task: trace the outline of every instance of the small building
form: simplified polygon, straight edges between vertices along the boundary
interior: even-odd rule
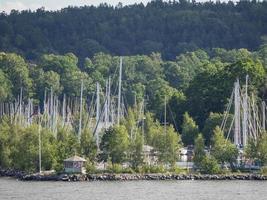
[[[153,147],[148,145],[144,145],[143,147],[143,151],[142,153],[144,157],[144,162],[149,165],[155,165],[157,163],[158,159],[157,153]]]
[[[85,166],[86,160],[83,158],[75,155],[75,156],[68,158],[64,160],[64,171],[67,173],[81,173],[85,174],[86,172]]]
[[[179,153],[180,161],[185,162],[189,162],[193,160],[194,151],[194,147],[191,145],[189,145],[189,146],[181,148],[179,151],[180,151]]]

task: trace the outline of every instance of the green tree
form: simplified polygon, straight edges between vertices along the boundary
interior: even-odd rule
[[[7,117],[3,117],[5,118],[2,118],[0,126],[0,166],[6,168],[11,167],[12,161],[11,155],[14,149],[16,143],[17,135],[17,131],[16,129],[17,127],[11,125],[10,121]]]
[[[220,164],[229,163],[233,169],[233,165],[236,161],[238,156],[238,150],[236,146],[229,141],[230,140],[225,139],[224,135],[220,128],[217,126],[214,130],[214,135],[212,141],[212,145],[211,154]]]
[[[81,150],[81,154],[89,159],[90,162],[94,162],[96,161],[97,151],[97,147],[95,139],[92,134],[91,131],[87,130],[84,130],[82,133],[81,138],[81,142],[80,146]]]
[[[22,57],[17,55],[18,54],[10,53],[0,53],[0,69],[5,73],[7,77],[10,81],[12,85],[12,89],[13,97],[17,97],[17,96],[20,92],[20,88],[23,88],[24,96],[31,96],[32,85],[32,81],[29,76],[29,70],[28,65]],[[4,84],[4,85],[8,84],[8,82]]]
[[[64,159],[65,159],[79,153],[80,147],[78,139],[76,135],[66,127],[62,128],[60,128],[57,133],[57,144],[56,148],[57,154],[57,163],[56,170],[59,171],[63,170],[63,163]]]
[[[0,69],[0,101],[2,102],[6,100],[12,96],[11,83],[4,72]]]
[[[211,112],[208,118],[206,119],[203,130],[202,129],[203,135],[205,139],[206,144],[209,145],[211,144],[211,140],[213,136],[214,130],[216,126],[221,126],[224,116],[224,114],[219,113],[215,113]],[[225,126],[225,132],[228,132],[229,128],[230,128],[233,117],[233,115],[231,114],[229,114]]]
[[[194,144],[194,140],[199,132],[199,131],[198,127],[193,119],[194,118],[191,118],[187,112],[186,112],[183,117],[182,132],[182,140],[185,145],[190,145]]]
[[[166,134],[163,127],[160,127],[154,136],[154,145],[153,145],[158,153],[158,158],[160,163],[169,164],[173,166],[175,166],[174,165],[178,158],[178,153],[179,149],[181,146],[181,141],[180,137],[177,132],[176,133],[174,129],[172,126],[168,126],[167,128],[166,126]]]
[[[78,58],[72,53],[68,53],[64,55],[62,55],[46,54],[41,57],[41,62],[40,64],[42,68],[45,71],[53,71],[59,73],[57,74],[61,74],[67,71],[74,71],[78,70],[77,63],[78,65]]]
[[[129,149],[129,138],[126,127],[122,125],[117,125],[117,126],[110,128],[106,130],[102,139],[100,147],[103,152],[102,156],[100,157],[104,160],[107,160],[109,156],[111,159],[112,164],[120,164],[125,161],[127,157],[127,153]]]
[[[36,126],[32,126],[25,129],[20,130],[20,134],[19,140],[16,144],[16,149],[12,152],[13,164],[14,168],[17,169],[24,170],[30,172],[34,172],[38,170],[38,157],[38,127]]]
[[[130,141],[129,154],[129,160],[133,169],[136,169],[143,164],[144,160],[143,155],[143,150],[144,140],[142,135],[138,132],[134,135],[136,136]]]
[[[47,129],[42,129],[41,132],[41,152],[42,166],[42,170],[48,170],[55,169],[58,163],[57,158],[57,143],[56,139],[51,131],[45,130]],[[38,146],[38,143],[37,144]],[[38,147],[39,149],[39,146]],[[39,162],[39,159],[38,160]]]
[[[181,139],[179,133],[178,133],[174,130],[173,126],[169,126],[167,127],[166,144],[165,149],[166,153],[165,154],[166,158],[164,160],[171,164],[173,166],[175,166],[176,161],[177,163],[179,149],[181,148],[182,144]]]
[[[205,151],[205,147],[204,140],[202,134],[198,134],[197,138],[195,140],[194,145],[195,143],[194,148],[194,158],[193,156],[194,165],[199,168],[203,167],[202,166],[202,163],[206,155]]]
[[[157,136],[155,136],[160,130],[160,125],[158,121],[153,121],[155,120],[153,114],[149,112],[148,111],[145,115],[144,132],[145,136],[145,140],[146,144],[153,146],[154,144],[154,138]]]
[[[220,168],[216,159],[212,156],[205,156],[201,164],[201,169],[202,173],[211,174],[216,174],[220,173]]]
[[[267,149],[266,151],[267,145],[267,134],[265,133],[263,133],[260,137],[255,140],[251,138],[249,140],[247,146],[246,144],[245,153],[246,157],[252,159],[257,162],[259,162],[260,165],[263,166],[267,163]]]

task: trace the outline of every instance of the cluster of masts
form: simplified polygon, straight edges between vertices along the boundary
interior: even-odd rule
[[[72,97],[66,97],[65,93],[61,99],[53,92],[53,88],[46,89],[44,93],[44,97],[42,105],[35,106],[32,99],[23,100],[23,89],[21,88],[20,93],[14,102],[4,103],[0,103],[0,118],[8,116],[11,120],[11,123],[26,127],[31,125],[36,121],[41,127],[49,129],[54,134],[55,138],[59,127],[75,130],[80,141],[81,137],[82,131],[86,129],[90,129],[96,138],[96,142],[98,147],[100,142],[99,135],[102,129],[106,129],[115,124],[119,124],[121,119],[126,115],[126,107],[124,103],[124,99],[122,97],[121,87],[122,73],[122,58],[121,56],[119,67],[119,78],[117,86],[112,87],[112,79],[109,77],[106,83],[104,91],[98,82],[96,84],[96,92],[94,93],[89,101],[84,101],[83,93],[84,89],[83,79],[81,80],[80,97],[70,98]],[[111,91],[111,88],[116,88],[114,92]],[[117,89],[118,91],[117,95],[115,94]]]
[[[227,131],[227,137],[228,139],[233,132],[232,138],[235,145],[241,148],[245,147],[248,141],[248,139],[252,139],[256,140],[260,135],[266,131],[266,120],[265,116],[266,110],[266,105],[263,100],[260,106],[256,102],[255,95],[252,93],[248,94],[248,74],[246,77],[246,83],[242,88],[240,85],[239,78],[234,84],[234,88],[229,102],[220,128],[224,131]],[[229,130],[226,130],[226,125],[232,105],[234,106],[234,116],[231,122]]]

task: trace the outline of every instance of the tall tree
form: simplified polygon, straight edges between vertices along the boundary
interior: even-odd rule
[[[198,134],[198,135],[194,142],[195,146],[194,144],[194,158],[193,156],[194,165],[199,168],[202,166],[202,163],[206,155],[205,152],[205,147],[204,140],[202,134]]]
[[[117,125],[117,126],[109,128],[110,129],[106,130],[102,139],[100,147],[103,152],[102,155],[102,159],[107,160],[109,156],[110,157],[113,164],[120,164],[124,161],[126,160],[129,146],[129,138],[126,127],[122,125]]]
[[[220,128],[217,126],[214,130],[214,135],[212,140],[212,144],[211,155],[213,155],[219,163],[223,164],[228,163],[230,164],[233,169],[233,165],[236,161],[238,156],[238,150],[236,146],[229,141],[230,140],[225,139],[224,135]]]
[[[190,145],[194,144],[194,140],[198,134],[199,132],[198,126],[196,124],[192,117],[191,118],[187,112],[186,112],[183,117],[182,132],[182,140],[185,145]]]

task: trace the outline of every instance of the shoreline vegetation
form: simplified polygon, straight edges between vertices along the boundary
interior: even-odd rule
[[[252,180],[261,181],[267,181],[267,175],[262,174],[248,173],[240,173],[218,174],[197,174],[191,173],[187,174],[183,173],[182,174],[170,173],[110,173],[88,174],[64,174],[66,173],[58,174],[38,174],[40,173],[32,174],[27,174],[23,172],[14,170],[8,170],[0,169],[0,177],[12,177],[21,181],[67,181],[71,182],[82,181],[143,181],[141,180],[150,181],[177,180],[212,180],[216,181],[221,180],[243,180],[248,181]]]
[[[214,56],[202,50],[181,55],[176,62],[164,62],[158,53],[148,56],[135,56],[123,57],[123,79],[114,78],[112,87],[116,92],[112,95],[105,95],[113,98],[114,109],[107,113],[119,113],[110,127],[104,128],[96,134],[97,126],[111,121],[101,121],[99,113],[90,110],[108,110],[105,101],[101,96],[105,96],[104,88],[108,89],[105,84],[111,74],[118,75],[118,63],[122,64],[121,59],[115,56],[99,53],[89,62],[87,68],[79,68],[78,59],[74,54],[58,55],[43,55],[40,62],[34,65],[15,54],[9,53],[0,53],[0,74],[2,73],[1,99],[0,108],[0,167],[5,168],[17,169],[31,173],[39,171],[54,170],[61,173],[64,169],[64,160],[74,155],[79,155],[87,160],[85,167],[88,173],[93,173],[98,163],[107,163],[110,168],[121,168],[125,163],[135,172],[147,173],[163,171],[140,170],[151,164],[158,168],[162,166],[176,167],[176,163],[180,158],[182,149],[192,146],[190,158],[194,163],[194,167],[207,174],[220,174],[223,166],[235,171],[239,166],[267,166],[267,143],[266,120],[255,122],[253,130],[256,134],[249,137],[245,148],[233,143],[234,139],[234,109],[230,109],[225,120],[225,107],[229,102],[234,81],[239,77],[241,84],[245,76],[249,75],[249,90],[263,98],[253,99],[254,109],[266,99],[267,93],[267,81],[266,76],[267,66],[265,60],[267,49],[267,44],[260,46],[259,51],[253,52],[243,49],[229,51],[221,49],[214,49]],[[122,80],[122,86],[122,91],[125,103],[123,107],[118,103],[117,80]],[[182,80],[188,86],[180,89],[181,83],[170,84],[177,79]],[[102,93],[98,98],[94,98],[99,92],[99,84],[94,84],[101,80]],[[121,118],[120,108],[124,108],[125,116]],[[254,119],[264,118],[253,113]],[[189,62],[193,71],[181,71],[189,68]],[[131,95],[124,92],[132,91]],[[172,72],[174,66],[176,74]],[[224,126],[220,127],[224,119]],[[106,114],[102,113],[103,119]],[[262,108],[258,106],[257,111]],[[103,99],[98,103],[94,102]]]

